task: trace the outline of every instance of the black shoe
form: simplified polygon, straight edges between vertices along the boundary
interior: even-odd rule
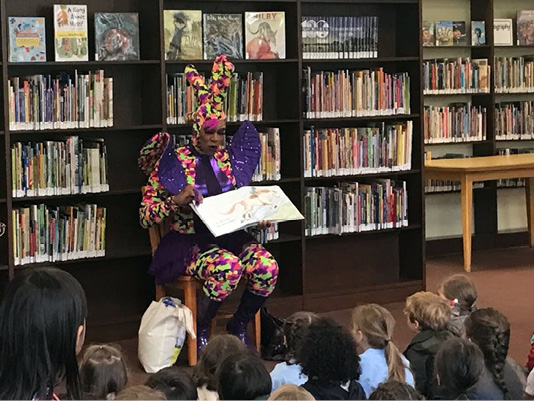
[[[210,327],[212,319],[215,317],[222,303],[213,300],[209,298],[204,294],[198,301],[197,314],[197,355],[199,355],[203,348],[208,344],[210,333]]]
[[[250,340],[248,334],[248,324],[266,301],[267,297],[256,295],[246,290],[241,298],[241,302],[232,318],[227,325],[227,331],[231,334],[239,338],[241,342],[247,346],[250,349],[256,350],[255,345]]]

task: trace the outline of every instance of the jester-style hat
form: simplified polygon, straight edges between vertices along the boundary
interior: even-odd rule
[[[232,74],[234,70],[234,65],[226,59],[226,56],[220,55],[215,59],[212,70],[212,76],[208,86],[202,77],[193,65],[188,65],[185,70],[186,76],[188,80],[194,89],[198,104],[198,109],[187,116],[188,121],[193,122],[193,141],[194,141],[204,123],[208,120],[218,120],[226,118],[224,110],[224,103]]]

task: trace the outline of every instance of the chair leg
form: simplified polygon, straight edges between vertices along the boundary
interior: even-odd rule
[[[166,290],[164,285],[155,285],[155,300],[158,301],[162,298],[166,296]]]
[[[254,321],[254,328],[255,344],[257,349],[260,354],[261,352],[261,316],[260,311],[258,311],[255,316]]]
[[[197,331],[197,309],[196,292],[196,288],[195,283],[188,283],[184,289],[184,295],[185,300],[184,304],[192,311],[193,319],[193,327],[195,334]],[[194,339],[189,335],[187,335],[188,355],[189,366],[195,366],[197,363],[197,343],[196,338]]]

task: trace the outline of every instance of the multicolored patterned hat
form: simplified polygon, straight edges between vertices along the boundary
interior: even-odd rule
[[[226,118],[224,110],[224,103],[232,74],[234,70],[234,65],[226,59],[226,56],[220,55],[215,59],[212,70],[212,76],[208,87],[203,78],[193,65],[188,65],[185,69],[186,77],[194,89],[198,103],[198,109],[194,112],[187,116],[187,119],[193,123],[193,139],[195,139],[206,120],[218,120]]]

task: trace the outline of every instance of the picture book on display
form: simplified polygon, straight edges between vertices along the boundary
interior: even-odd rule
[[[517,10],[517,45],[522,46],[534,46],[534,10]]]
[[[218,195],[205,198],[199,205],[191,204],[192,208],[215,237],[258,225],[261,221],[278,222],[305,219],[279,186],[263,186],[259,187],[247,186]]]
[[[437,46],[453,46],[453,21],[437,21],[435,25],[435,38]]]
[[[202,10],[164,10],[164,30],[165,60],[198,60],[202,59]]]
[[[241,14],[203,14],[204,59],[209,60],[215,59],[218,55],[223,54],[232,59],[243,59],[243,26]]]
[[[46,62],[45,24],[45,17],[9,17],[9,62]]]
[[[285,29],[285,12],[281,11],[275,12],[245,12],[245,32],[246,54],[246,59],[286,59]]]
[[[55,61],[70,61],[74,60],[83,61],[88,61],[88,52],[87,5],[55,5],[54,7],[54,27]]]
[[[427,47],[434,46],[435,46],[435,37],[434,24],[431,22],[427,21],[423,21],[422,26],[422,36],[423,46]]]
[[[453,45],[456,46],[467,45],[467,38],[466,25],[465,21],[453,21]]]
[[[512,19],[494,19],[494,46],[513,46],[513,36]]]
[[[95,13],[95,60],[100,61],[115,61],[140,60],[139,39],[139,18],[137,13]]]
[[[471,42],[472,46],[477,46],[486,45],[485,26],[485,21],[472,21],[471,24]]]

